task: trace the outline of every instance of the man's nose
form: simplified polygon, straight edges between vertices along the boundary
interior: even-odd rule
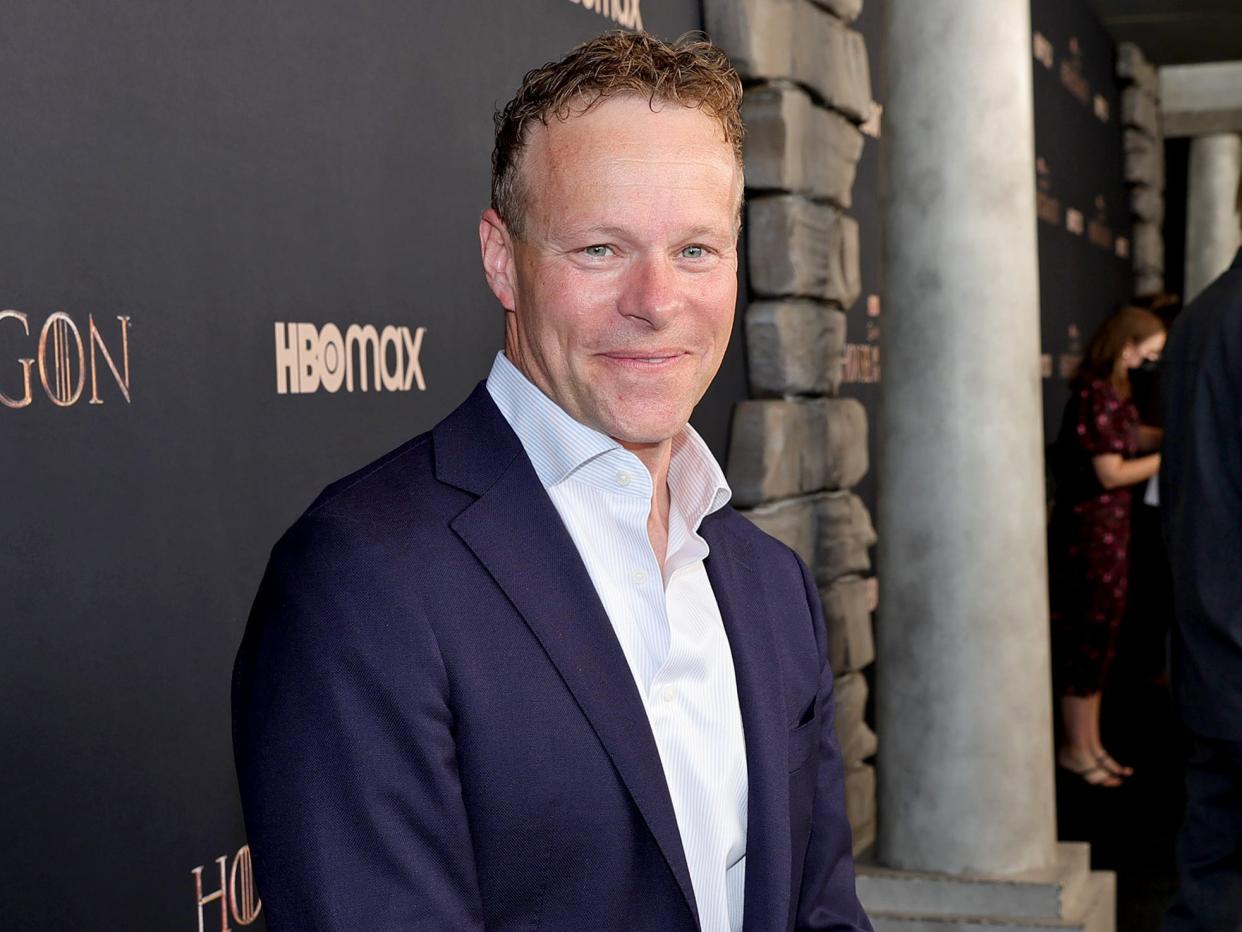
[[[654,329],[661,329],[669,323],[678,311],[683,300],[683,286],[673,262],[665,256],[641,256],[627,271],[623,288],[619,297],[618,308],[622,315],[645,321]]]

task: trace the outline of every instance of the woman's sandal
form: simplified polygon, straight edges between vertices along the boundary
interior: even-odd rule
[[[1089,769],[1102,769],[1114,777],[1120,780],[1125,780],[1133,776],[1133,768],[1128,768],[1113,759],[1106,753],[1099,755],[1096,759],[1096,767]]]
[[[1114,771],[1098,762],[1096,764],[1080,770],[1058,763],[1058,767],[1077,777],[1087,786],[1105,788],[1116,788],[1123,785],[1123,778]],[[1101,773],[1105,775],[1105,780],[1093,781],[1087,776],[1094,773]],[[1118,782],[1106,782],[1113,779]]]

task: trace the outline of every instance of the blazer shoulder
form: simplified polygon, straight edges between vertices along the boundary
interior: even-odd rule
[[[435,480],[431,434],[425,433],[410,440],[358,470],[327,485],[278,540],[272,551],[272,564],[290,569],[329,560],[338,565],[368,567],[371,576],[383,557],[428,537],[428,532],[446,532],[450,521],[468,504],[470,497]]]
[[[318,494],[306,511],[308,515],[323,512],[333,512],[339,507],[348,508],[371,498],[391,493],[393,484],[407,485],[422,475],[429,478],[432,473],[431,446],[431,433],[427,432],[414,437],[368,464],[329,484]]]
[[[791,546],[768,533],[729,505],[707,518],[716,525],[710,533],[718,539],[733,542],[728,547],[735,559],[750,567],[752,571],[760,573],[773,592],[780,593],[786,598],[791,593],[810,593],[815,587],[812,576],[803,557]]]
[[[718,512],[710,516],[709,520],[719,522],[720,527],[736,538],[743,542],[759,561],[766,563],[773,561],[791,566],[796,566],[803,562],[802,556],[792,547],[780,539],[771,535],[728,504]]]

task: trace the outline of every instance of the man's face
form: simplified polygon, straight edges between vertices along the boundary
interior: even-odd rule
[[[645,97],[610,98],[587,113],[533,127],[519,166],[525,208],[523,238],[511,238],[494,212],[485,213],[481,227],[484,263],[491,287],[506,310],[506,356],[545,393],[573,417],[631,447],[663,443],[681,430],[719,368],[732,328],[737,282],[737,208],[742,178],[718,121],[696,109],[657,103],[655,113]]]

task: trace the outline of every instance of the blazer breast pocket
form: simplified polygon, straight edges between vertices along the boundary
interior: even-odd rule
[[[820,723],[817,715],[812,715],[811,718],[790,731],[788,738],[789,760],[789,772],[795,772],[807,764],[814,756],[818,748],[820,733]]]

